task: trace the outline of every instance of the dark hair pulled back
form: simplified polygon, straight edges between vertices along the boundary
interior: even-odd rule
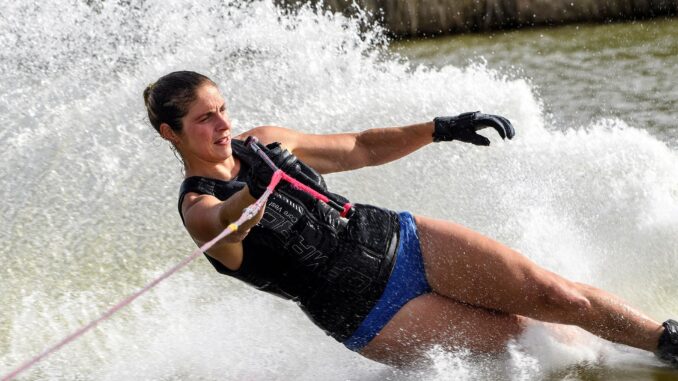
[[[159,132],[161,123],[167,123],[172,130],[178,133],[182,130],[183,126],[181,120],[188,112],[189,105],[196,99],[196,90],[205,83],[216,85],[212,80],[201,74],[190,71],[175,71],[160,78],[154,83],[146,87],[143,93],[143,97],[151,125]]]

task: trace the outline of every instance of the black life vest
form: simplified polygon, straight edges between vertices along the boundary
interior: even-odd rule
[[[394,264],[398,238],[399,222],[397,213],[370,205],[355,204],[350,219],[341,218],[336,210],[281,181],[267,202],[264,215],[259,223],[253,227],[243,241],[244,257],[240,268],[233,272],[211,257],[206,256],[218,272],[237,278],[259,289],[297,302],[310,318],[327,333],[342,342],[353,333],[382,294]],[[179,213],[185,194],[189,192],[212,195],[223,201],[246,186],[243,180],[252,160],[261,160],[239,140],[231,140],[234,156],[240,159],[241,166],[238,176],[230,181],[201,177],[188,177],[182,184],[179,197]],[[268,146],[270,156],[277,156],[276,150],[281,150],[277,164],[291,176],[320,191],[341,204],[347,201],[343,197],[329,192],[321,175],[276,144]]]

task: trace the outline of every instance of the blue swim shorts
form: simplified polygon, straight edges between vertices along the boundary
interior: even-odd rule
[[[382,295],[375,305],[351,337],[343,342],[346,347],[354,351],[359,351],[372,340],[391,319],[406,303],[418,296],[432,291],[426,278],[419,239],[414,218],[410,212],[401,212],[399,216],[400,222],[400,233],[396,261],[390,277]]]

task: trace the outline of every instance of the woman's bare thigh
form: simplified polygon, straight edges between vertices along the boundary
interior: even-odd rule
[[[420,216],[415,216],[427,278],[433,290],[440,294],[465,303],[514,314],[539,318],[552,318],[548,314],[554,312],[544,312],[550,304],[556,307],[567,305],[575,307],[586,307],[587,300],[577,292],[574,283],[540,267],[526,257],[502,244],[460,225],[451,222]]]
[[[519,316],[506,314],[464,304],[434,293],[428,293],[411,300],[399,311],[379,333],[360,353],[364,356],[376,361],[396,366],[407,366],[418,363],[426,358],[426,352],[433,346],[438,345],[444,348],[464,348],[483,353],[495,353],[504,351],[507,342],[521,333],[527,319]]]

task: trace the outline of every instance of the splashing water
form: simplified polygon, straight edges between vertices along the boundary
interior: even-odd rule
[[[0,188],[2,195],[0,298],[0,374],[89,321],[194,250],[176,212],[177,189],[182,177],[179,163],[145,120],[141,92],[146,85],[171,70],[190,69],[208,74],[221,86],[237,133],[260,124],[276,124],[321,133],[414,123],[440,115],[475,110],[506,115],[519,131],[515,141],[503,142],[494,138],[490,149],[450,143],[429,146],[402,160],[381,167],[328,176],[331,190],[348,195],[352,200],[458,221],[512,246],[544,266],[573,279],[609,289],[660,320],[678,312],[678,302],[672,294],[678,283],[668,270],[678,268],[678,153],[642,130],[617,119],[594,120],[581,128],[561,131],[551,125],[529,81],[506,76],[481,65],[432,67],[412,65],[387,50],[388,42],[380,30],[364,27],[364,21],[303,7],[294,13],[279,9],[270,1],[208,1],[197,4],[154,0],[90,2],[72,0],[66,4],[19,2],[5,5],[0,21],[0,73]],[[577,363],[645,362],[645,356],[591,339],[583,346],[563,345],[545,330],[533,329],[511,346],[504,359],[483,359],[463,351],[431,350],[431,363],[417,370],[397,371],[364,359],[322,334],[294,305],[256,291],[214,272],[205,261],[198,261],[125,310],[26,374],[25,379],[141,380],[300,379],[538,379]]]

